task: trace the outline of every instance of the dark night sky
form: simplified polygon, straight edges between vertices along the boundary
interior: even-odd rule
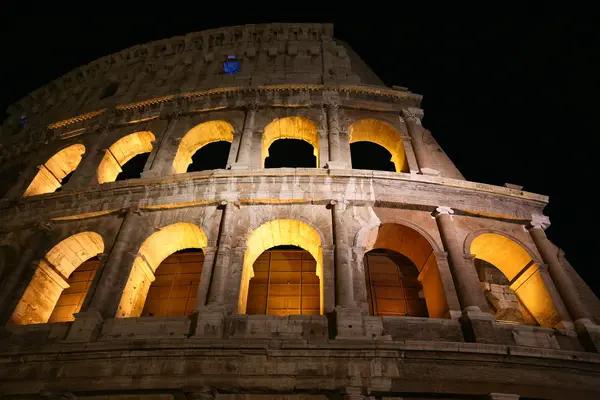
[[[249,23],[278,22],[333,22],[335,36],[349,43],[387,85],[407,86],[411,91],[424,95],[425,124],[468,180],[500,185],[506,182],[523,185],[525,190],[550,196],[551,201],[545,212],[553,222],[546,234],[565,251],[570,262],[600,296],[600,276],[596,250],[598,206],[590,186],[598,177],[596,138],[598,128],[593,119],[598,103],[600,69],[595,60],[600,50],[598,33],[593,29],[595,17],[591,9],[571,7],[543,8],[502,2],[502,7],[446,5],[417,6],[394,1],[394,11],[373,4],[373,10],[348,7],[325,13],[322,5],[277,2],[278,12],[266,12],[267,3],[250,2],[262,12],[239,9],[234,3],[225,3],[220,9],[195,8],[176,2],[140,6],[130,9],[105,3],[87,3],[85,12],[57,6],[52,1],[42,5],[22,1],[15,5],[3,5],[0,17],[2,47],[0,111],[29,92],[78,66],[133,45],[212,28]],[[294,12],[286,13],[285,8],[294,8]]]

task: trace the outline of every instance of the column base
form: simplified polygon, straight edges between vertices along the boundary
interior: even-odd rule
[[[235,163],[231,164],[231,170],[245,170],[250,169],[250,166],[248,164],[242,163]]]
[[[583,346],[587,351],[600,353],[600,327],[587,318],[583,318],[578,320],[574,322],[575,330]]]
[[[345,169],[347,168],[347,164],[345,162],[341,161],[330,161],[326,164],[326,168],[331,169]]]
[[[148,171],[143,171],[141,175],[141,178],[153,178],[161,176],[159,171],[150,170],[146,170]]]
[[[425,168],[420,168],[420,170],[421,174],[425,175],[436,176],[440,176],[440,174],[441,174],[439,170],[432,169],[427,167],[423,167]]]
[[[392,340],[390,335],[383,335],[383,326],[381,318],[363,316],[359,307],[349,307],[337,306],[334,311],[336,327],[336,340]]]
[[[195,319],[191,322],[196,325],[194,331],[191,337],[194,338],[224,338],[225,332],[225,327],[226,311],[224,307],[204,307],[195,314]]]
[[[464,337],[466,342],[489,343],[494,343],[495,341],[494,329],[495,317],[486,312],[482,312],[478,307],[468,307],[463,311],[459,321],[460,322]]]
[[[99,335],[101,331],[103,319],[99,311],[93,310],[90,310],[74,314],[75,318],[64,341],[67,342],[89,342],[95,340]]]

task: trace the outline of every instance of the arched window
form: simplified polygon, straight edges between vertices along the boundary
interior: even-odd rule
[[[370,315],[381,316],[402,316],[427,317],[428,315],[421,284],[418,279],[419,272],[413,262],[405,256],[390,250],[375,249],[365,254],[364,262],[369,310]]]
[[[195,310],[195,302],[204,260],[202,249],[195,248],[189,248],[173,253],[164,260],[155,271],[155,279],[150,286],[146,301],[141,316],[184,316],[192,314]]]
[[[296,139],[278,139],[269,148],[269,156],[265,159],[264,168],[315,168],[317,165],[317,158],[314,154],[314,148],[308,143],[302,140]]]
[[[262,139],[261,152],[262,166],[267,167],[267,158],[273,158],[275,161],[269,161],[272,169],[274,163],[278,167],[297,167],[298,163],[312,167],[318,167],[319,163],[319,143],[318,128],[316,124],[307,118],[301,117],[284,117],[286,118],[276,119],[267,125],[264,130]],[[306,159],[307,150],[298,145],[296,141],[289,143],[281,143],[273,148],[274,142],[282,142],[281,139],[294,139],[306,142],[312,147],[312,153],[315,159]],[[276,148],[281,146],[284,148],[280,150]]]
[[[19,325],[52,322],[72,321],[74,318],[72,314],[78,312],[96,272],[98,264],[93,258],[104,251],[104,244],[101,236],[93,232],[84,232],[73,235],[62,241],[51,249],[40,262],[31,281],[11,317],[11,322]]]
[[[390,161],[394,164],[396,172],[408,172],[408,166],[402,139],[399,132],[390,125],[384,122],[370,119],[355,121],[350,127],[350,136],[349,140],[352,148],[352,144],[358,142],[370,142],[378,145],[384,148],[391,154],[391,158],[387,158],[386,161]],[[372,165],[370,160],[363,160],[368,154],[352,151],[352,165]]]
[[[449,309],[432,245],[421,233],[405,225],[388,223],[375,228],[368,232],[365,238],[365,249],[375,249],[365,254],[365,277],[368,293],[369,310],[372,315],[403,315],[442,318],[447,317]]]
[[[107,150],[97,169],[98,183],[103,183],[126,179],[139,178],[148,157],[152,149],[155,138],[152,132],[146,131],[142,132],[137,132],[126,136],[113,143]]]
[[[202,267],[200,262],[201,254],[197,253],[206,246],[207,242],[206,236],[201,228],[194,224],[181,222],[166,226],[149,236],[140,247],[134,262],[120,302],[117,317],[139,317],[145,309],[147,314],[160,315],[185,315],[194,305],[197,288]],[[187,258],[188,263],[180,261],[190,256],[179,254],[169,260],[161,272],[157,270],[171,255],[184,249],[194,249],[196,259]],[[151,303],[144,305],[150,292]]]
[[[480,278],[486,271],[481,272],[481,268],[490,269],[490,265],[496,268],[504,275],[508,284],[493,283],[483,284],[487,299],[492,305],[492,309],[500,321],[524,323],[535,323],[529,318],[530,314],[540,326],[552,328],[562,321],[555,308],[538,266],[533,260],[530,254],[520,245],[507,237],[494,233],[484,233],[479,235],[471,242],[470,251],[476,258],[485,262],[483,266],[479,260]],[[518,302],[513,298],[512,293],[516,295]]]
[[[268,221],[255,229],[248,240],[243,269],[238,308],[239,314],[301,315],[319,315],[323,313],[323,281],[321,240],[316,230],[302,221],[287,219]]]
[[[319,278],[316,274],[316,262],[314,258],[308,251],[296,246],[277,246],[263,252],[253,264],[254,276],[249,282],[247,314],[288,315],[320,315],[320,285]]]
[[[233,127],[230,123],[220,120],[216,120],[199,124],[187,132],[180,142],[177,153],[173,162],[173,169],[176,174],[201,170],[206,169],[223,169],[226,167],[230,144],[233,140]],[[225,155],[225,147],[227,147],[227,155]],[[227,142],[228,146],[221,142]],[[200,150],[200,154],[196,155]]]
[[[226,141],[217,141],[206,145],[196,151],[192,157],[192,162],[188,167],[187,172],[192,172],[219,169],[226,169],[231,143]]]
[[[483,260],[477,258],[473,260],[486,297],[486,299],[491,311],[497,320],[501,322],[517,323],[522,324],[537,325],[537,322],[529,312],[525,306],[520,302],[517,296],[510,287],[510,282],[500,270],[491,264]]]
[[[65,148],[55,154],[45,163],[39,167],[39,171],[36,175],[31,183],[26,190],[23,196],[26,197],[48,193],[52,193],[59,189],[66,181],[70,175],[77,167],[81,161],[82,157],[85,152],[85,147],[79,143]]]
[[[360,142],[355,142],[350,145],[352,165],[353,170],[354,169],[377,170],[395,172],[396,170],[395,165],[391,160],[391,153],[382,146],[371,142],[362,141]]]

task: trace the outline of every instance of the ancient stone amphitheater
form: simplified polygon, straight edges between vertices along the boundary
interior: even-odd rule
[[[598,399],[600,395],[600,302],[543,232],[550,220],[542,214],[549,198],[509,184],[502,187],[467,181],[421,123],[420,96],[402,87],[386,87],[349,46],[333,37],[333,27],[326,24],[272,24],[241,26],[205,31],[136,46],[75,69],[10,106],[0,139],[0,176],[3,188],[0,204],[0,396],[9,399],[420,399],[424,398],[481,399]]]

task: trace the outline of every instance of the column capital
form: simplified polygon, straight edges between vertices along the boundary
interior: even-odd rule
[[[545,230],[551,225],[549,217],[539,214],[533,214],[531,219],[527,227],[529,229],[539,228],[540,229]]]
[[[411,120],[415,122],[420,125],[421,125],[421,119],[423,118],[424,114],[423,110],[418,108],[408,107],[410,108],[403,109],[401,110],[401,114],[404,119],[407,120]]]
[[[51,221],[43,221],[35,223],[35,228],[46,233],[50,233],[53,229],[54,227],[54,223]]]
[[[252,102],[244,105],[245,112],[246,111],[257,111],[259,108],[259,104],[256,102]]]
[[[329,101],[323,104],[324,108],[329,111],[336,111],[339,109],[340,105],[340,104],[338,101],[334,100],[329,100]]]
[[[454,210],[452,208],[445,206],[438,206],[432,214],[432,216],[436,218],[441,215],[450,215],[454,214]]]

